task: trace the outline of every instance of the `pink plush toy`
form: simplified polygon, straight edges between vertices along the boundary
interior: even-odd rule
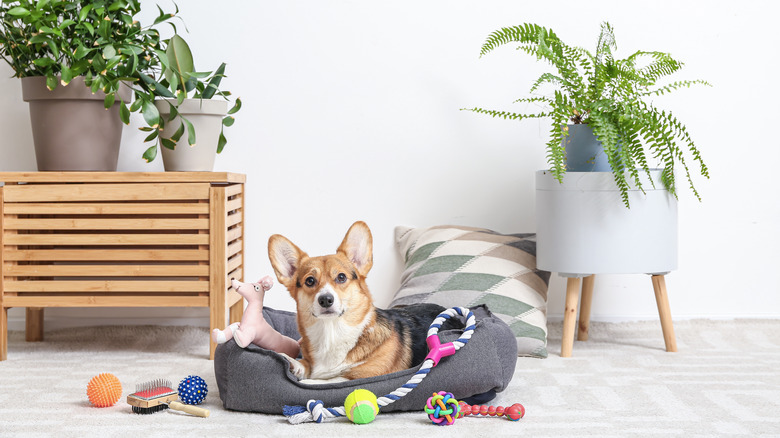
[[[223,330],[214,329],[212,335],[213,341],[220,344],[225,342],[232,337],[240,347],[246,348],[251,342],[263,348],[286,354],[294,358],[298,356],[300,350],[298,342],[276,331],[263,317],[262,311],[265,292],[272,287],[273,281],[270,276],[266,276],[256,283],[245,283],[232,279],[232,286],[239,294],[247,300],[248,304],[243,313],[242,321],[231,324]]]

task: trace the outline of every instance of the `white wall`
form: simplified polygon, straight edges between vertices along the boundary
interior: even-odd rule
[[[593,49],[601,20],[611,21],[616,31],[620,56],[639,49],[666,51],[687,63],[679,79],[703,78],[715,87],[684,90],[658,101],[686,124],[710,168],[712,180],[695,179],[704,201],[699,203],[685,190],[680,199],[680,268],[666,278],[674,318],[780,317],[780,288],[771,276],[779,266],[780,216],[773,175],[780,156],[776,132],[779,94],[774,75],[780,67],[780,38],[776,32],[777,5],[772,1],[657,1],[649,3],[618,1],[563,2],[393,0],[389,1],[287,1],[189,0],[179,2],[199,70],[214,69],[222,60],[228,63],[226,87],[243,98],[244,107],[228,134],[228,147],[217,159],[216,170],[248,173],[247,280],[272,273],[265,248],[270,234],[283,233],[311,254],[333,253],[352,221],[365,220],[374,231],[375,263],[369,281],[379,305],[386,305],[397,286],[402,263],[393,246],[393,229],[397,224],[424,226],[449,223],[487,227],[503,232],[535,231],[533,171],[545,167],[546,124],[509,122],[458,110],[475,105],[520,111],[511,101],[523,96],[545,66],[507,46],[479,60],[479,48],[491,30],[530,21],[553,28],[565,41]],[[35,170],[27,107],[9,67],[0,65],[0,171]],[[595,320],[657,319],[650,278],[639,276],[603,276],[597,280],[592,313]],[[208,324],[204,309],[48,309],[46,327],[110,321]],[[118,170],[161,171],[161,162],[142,164],[142,134],[126,128]],[[561,320],[565,282],[555,275],[551,284],[548,309],[551,319]],[[286,291],[278,284],[267,296],[268,306],[293,309]],[[21,309],[10,310],[11,328],[23,328]],[[155,1],[145,1],[147,18],[156,15]]]

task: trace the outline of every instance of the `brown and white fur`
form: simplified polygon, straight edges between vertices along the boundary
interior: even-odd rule
[[[280,283],[286,286],[296,303],[298,328],[301,335],[300,345],[303,358],[299,360],[287,356],[293,374],[300,379],[357,379],[390,373],[405,369],[422,362],[427,352],[425,340],[428,326],[444,308],[431,304],[407,306],[385,310],[376,308],[366,283],[366,276],[373,265],[371,232],[364,222],[356,222],[350,228],[334,255],[310,257],[285,237],[274,234],[269,240],[269,259]]]

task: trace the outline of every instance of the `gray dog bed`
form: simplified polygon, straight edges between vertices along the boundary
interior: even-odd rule
[[[410,369],[376,377],[318,385],[302,384],[290,372],[288,362],[277,353],[252,344],[246,349],[240,348],[232,339],[216,348],[214,363],[217,383],[224,408],[231,410],[272,414],[282,414],[283,405],[303,406],[311,399],[323,401],[326,407],[343,406],[346,395],[358,388],[370,390],[379,397],[389,394],[407,382],[418,370],[420,363]],[[456,399],[474,403],[485,403],[507,387],[513,375],[517,359],[517,347],[515,337],[510,328],[483,306],[472,307],[477,323],[471,341],[453,355],[442,359],[415,389],[395,402],[381,409],[382,412],[422,410],[427,400],[433,392],[443,391],[452,392]],[[264,317],[276,330],[294,339],[300,338],[294,313],[264,308]],[[442,343],[457,340],[463,330],[448,330],[438,332]]]

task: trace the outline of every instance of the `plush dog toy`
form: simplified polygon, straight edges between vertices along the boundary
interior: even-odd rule
[[[298,342],[280,333],[268,324],[263,317],[262,311],[265,292],[272,287],[273,281],[270,276],[266,276],[256,283],[245,283],[232,279],[232,286],[239,294],[247,300],[248,304],[244,311],[241,323],[236,322],[230,325],[223,330],[213,329],[212,338],[218,344],[225,343],[231,336],[241,348],[246,348],[251,342],[263,348],[286,354],[291,357],[298,357],[300,349]]]

